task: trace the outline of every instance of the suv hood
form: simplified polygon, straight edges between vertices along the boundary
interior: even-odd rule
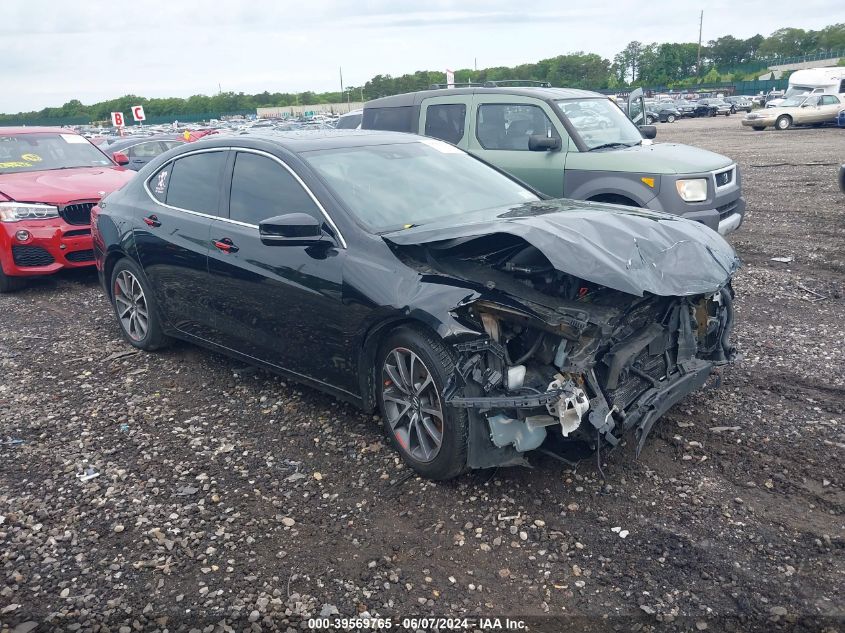
[[[628,172],[662,174],[694,174],[716,170],[733,165],[734,161],[727,157],[713,152],[680,144],[670,143],[657,143],[650,145],[638,145],[628,148],[587,152],[570,152],[566,158],[566,169],[593,171]]]
[[[683,296],[714,293],[726,285],[741,262],[731,246],[717,233],[702,224],[671,215],[629,207],[560,199],[528,203],[512,207],[471,213],[434,223],[381,235],[387,242],[400,246],[429,244],[431,248],[454,248],[472,239],[495,234],[515,235],[540,250],[557,270],[581,279],[637,296],[647,293],[662,296]]]
[[[135,172],[114,167],[81,167],[69,169],[50,170],[9,174],[0,174],[0,193],[13,201],[24,202],[39,202],[53,204],[64,204],[78,200],[99,200],[104,194],[100,192],[110,193],[119,188],[133,177]]]

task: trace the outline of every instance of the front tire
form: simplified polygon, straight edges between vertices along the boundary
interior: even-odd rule
[[[0,293],[8,293],[13,292],[23,287],[26,283],[24,279],[17,277],[7,276],[2,269],[2,265],[0,263]]]
[[[455,370],[453,357],[437,336],[421,328],[401,327],[390,334],[382,344],[377,358],[376,373],[377,396],[386,435],[407,465],[424,477],[436,480],[452,479],[467,470],[468,418],[466,411],[447,406],[443,398],[443,391],[449,377]]]
[[[164,334],[155,299],[139,267],[131,259],[123,258],[116,263],[111,276],[110,295],[123,337],[134,347],[147,351],[153,351],[164,347],[168,341],[168,337]]]
[[[675,115],[671,114],[667,116],[667,122],[672,123],[673,123],[677,120],[676,119]]]
[[[789,116],[785,115],[781,115],[775,122],[775,129],[783,131],[789,129],[792,124],[792,120]]]

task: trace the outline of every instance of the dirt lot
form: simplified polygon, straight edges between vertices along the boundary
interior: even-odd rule
[[[629,446],[605,456],[605,486],[592,460],[573,470],[548,459],[535,460],[536,468],[481,471],[447,483],[431,483],[410,476],[384,441],[378,421],[326,396],[186,344],[155,355],[131,353],[92,274],[63,275],[0,298],[0,631],[37,621],[43,630],[243,630],[307,628],[303,617],[334,614],[391,616],[398,630],[403,616],[529,616],[533,630],[807,630],[845,631],[845,419],[845,196],[835,187],[835,164],[845,160],[845,129],[751,132],[735,117],[660,124],[659,140],[694,144],[734,157],[741,166],[749,209],[745,225],[731,240],[746,263],[735,279],[738,314],[736,341],[744,359],[723,373],[721,387],[689,397],[662,419],[638,461]],[[75,477],[90,468],[100,475],[84,483]],[[789,264],[770,261],[777,256],[795,257]]]

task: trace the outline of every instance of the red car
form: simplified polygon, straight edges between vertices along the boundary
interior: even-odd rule
[[[90,226],[90,209],[106,194],[118,189],[132,178],[135,172],[123,168],[80,135],[61,128],[33,127],[0,128],[0,292],[7,292],[20,286],[26,277],[50,274],[61,269],[95,265]]]

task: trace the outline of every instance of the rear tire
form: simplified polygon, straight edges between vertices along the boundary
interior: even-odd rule
[[[10,276],[6,275],[2,269],[2,265],[0,263],[0,293],[8,293],[13,292],[22,288],[26,285],[25,279],[18,277]]]
[[[422,476],[436,480],[444,480],[453,478],[467,471],[468,416],[465,410],[447,406],[443,398],[443,391],[449,377],[455,372],[454,359],[450,352],[436,335],[421,328],[404,326],[391,333],[382,343],[378,353],[375,371],[377,399],[383,420],[384,429],[390,443],[398,451],[405,463]]]
[[[155,298],[140,269],[133,261],[127,258],[122,258],[117,262],[112,270],[109,293],[122,335],[134,347],[147,351],[153,351],[166,346],[170,339],[164,334]]]
[[[786,130],[790,128],[792,124],[792,119],[787,115],[782,115],[778,117],[775,123],[775,129],[780,131]]]

